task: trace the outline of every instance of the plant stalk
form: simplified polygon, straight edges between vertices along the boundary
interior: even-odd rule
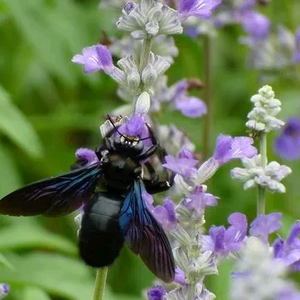
[[[104,293],[105,289],[107,275],[108,271],[108,267],[104,267],[97,270],[95,285],[94,294],[93,300],[103,300]]]
[[[143,40],[143,42],[141,52],[139,68],[139,70],[141,73],[146,66],[149,60],[149,58],[151,50],[152,42],[152,38],[147,38]]]
[[[265,213],[266,197],[265,193],[266,191],[266,189],[260,186],[258,188],[258,192],[257,211],[257,216],[266,214]],[[260,153],[261,157],[262,167],[265,168],[267,164],[267,135],[264,131],[260,136]]]
[[[213,123],[213,113],[214,115],[213,106],[213,99],[211,96],[211,68],[212,70],[211,61],[211,53],[212,49],[211,40],[210,36],[206,35],[202,38],[204,39],[203,43],[204,47],[204,81],[205,85],[204,92],[204,98],[207,108],[207,113],[204,118],[203,131],[203,143],[202,141],[203,149],[203,157],[204,159],[208,158],[210,149],[211,140],[213,129],[212,127]]]

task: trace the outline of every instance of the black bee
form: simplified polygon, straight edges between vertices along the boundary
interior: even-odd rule
[[[118,256],[125,242],[134,253],[140,256],[143,261],[156,276],[166,282],[172,282],[175,275],[175,265],[169,241],[160,225],[148,210],[144,199],[146,191],[151,194],[167,190],[170,186],[169,181],[160,181],[153,167],[147,160],[155,154],[162,158],[164,154],[162,149],[158,144],[150,127],[146,124],[150,136],[142,139],[136,136],[129,136],[121,133],[110,117],[109,119],[114,128],[104,137],[102,146],[95,151],[99,161],[87,167],[83,166],[86,162],[78,160],[71,172],[52,178],[36,182],[13,192],[3,198],[0,202],[0,213],[15,216],[31,216],[40,214],[49,217],[55,217],[69,214],[84,205],[84,210],[79,237],[79,251],[82,258],[88,265],[98,268],[111,265]],[[150,175],[149,179],[143,178],[143,165],[147,168]],[[152,146],[147,148],[143,142],[150,138]]]

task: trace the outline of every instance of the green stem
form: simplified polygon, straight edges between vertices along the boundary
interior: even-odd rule
[[[266,197],[265,192],[265,188],[264,188],[260,186],[258,188],[258,192],[257,211],[257,216],[265,214]],[[263,132],[260,137],[260,153],[261,157],[262,167],[265,168],[267,164],[267,134],[264,132]]]
[[[204,38],[204,81],[205,85],[204,94],[204,98],[206,103],[207,109],[207,114],[204,118],[203,135],[203,153],[204,159],[208,157],[209,155],[211,137],[212,137],[213,114],[213,100],[211,96],[211,43],[211,39],[207,34]]]
[[[151,50],[152,42],[152,38],[147,38],[143,40],[143,42],[141,52],[139,68],[139,71],[142,72],[144,68],[145,68],[148,63]]]
[[[94,294],[93,300],[102,300],[104,295],[105,288],[107,275],[108,271],[108,267],[104,267],[102,268],[97,270],[95,285]]]

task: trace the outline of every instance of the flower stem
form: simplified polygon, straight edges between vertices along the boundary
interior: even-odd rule
[[[152,38],[147,38],[143,40],[143,42],[141,52],[139,68],[139,70],[141,73],[146,66],[149,60],[149,58],[151,50],[152,42]]]
[[[108,267],[104,267],[97,270],[95,285],[94,294],[93,300],[102,300],[104,295],[105,288],[107,275],[108,271]]]
[[[212,134],[213,114],[213,100],[211,96],[211,42],[211,38],[207,35],[203,36],[204,42],[204,65],[205,63],[204,72],[204,77],[205,83],[204,96],[207,108],[207,113],[205,117],[204,116],[203,137],[203,153],[204,159],[208,157],[209,156],[210,144]]]
[[[262,167],[265,168],[267,164],[267,135],[264,131],[260,136],[260,151]],[[258,192],[257,211],[257,216],[265,214],[265,207],[266,203],[265,188],[260,186],[258,188]]]

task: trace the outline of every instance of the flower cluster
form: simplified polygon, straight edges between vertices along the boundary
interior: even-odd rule
[[[234,214],[228,219],[231,226],[227,229],[221,226],[211,228],[208,236],[203,235],[204,229],[206,206],[217,206],[217,197],[207,192],[207,188],[203,183],[214,174],[221,165],[233,159],[251,157],[256,154],[256,150],[252,145],[252,139],[244,137],[233,138],[229,136],[219,136],[214,155],[197,168],[198,162],[189,150],[182,149],[176,157],[167,154],[164,167],[175,173],[175,185],[176,193],[174,197],[182,196],[179,205],[175,205],[169,197],[165,199],[163,205],[153,207],[153,200],[150,196],[149,207],[153,214],[167,232],[174,244],[173,253],[178,266],[176,274],[175,281],[178,285],[175,289],[167,291],[162,287],[155,286],[148,291],[148,299],[152,300],[157,299],[175,300],[184,299],[214,299],[214,294],[207,290],[203,282],[206,276],[218,273],[217,264],[232,251],[237,251],[241,246],[246,234],[247,222],[243,214]]]
[[[267,85],[259,89],[258,94],[251,97],[251,101],[254,105],[254,107],[248,115],[249,120],[246,124],[247,127],[253,130],[260,132],[268,132],[273,130],[280,129],[285,123],[276,117],[281,110],[281,104],[280,100],[274,98],[275,94],[270,86]]]
[[[231,172],[231,176],[235,179],[245,182],[244,189],[247,189],[259,186],[266,188],[273,192],[284,193],[286,190],[284,185],[280,181],[293,171],[290,168],[284,165],[281,165],[275,161],[270,162],[267,166],[263,166],[261,158],[262,156],[258,155],[250,159],[246,158],[242,159],[242,161],[244,168],[234,168]]]

